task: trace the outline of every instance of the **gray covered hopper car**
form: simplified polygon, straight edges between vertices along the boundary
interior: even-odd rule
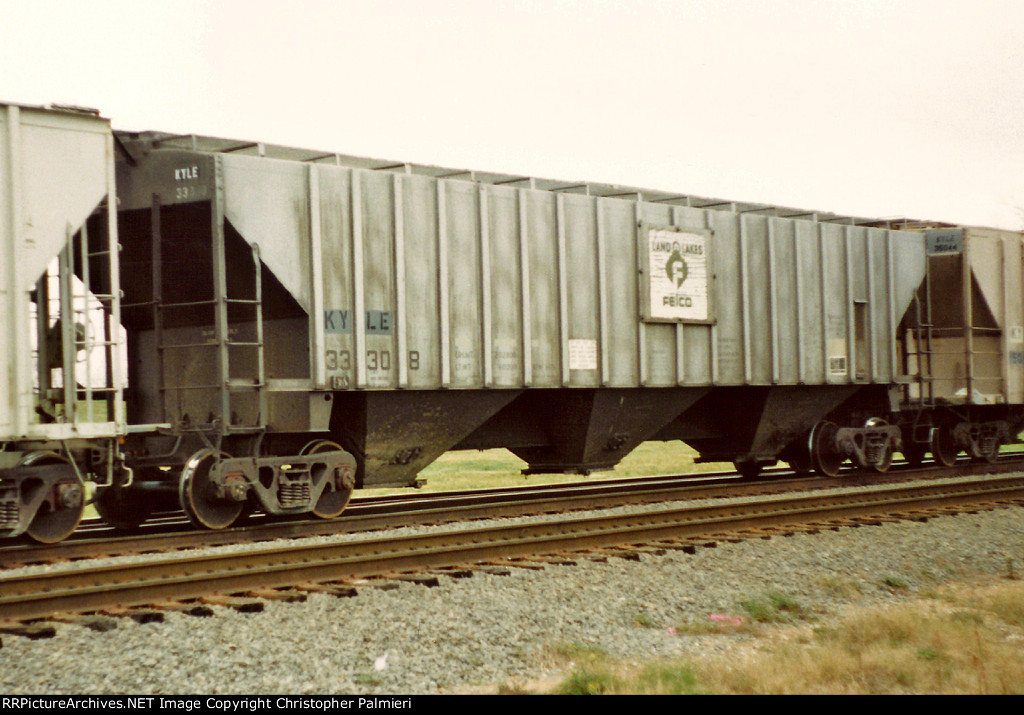
[[[108,484],[125,470],[119,444],[127,432],[121,395],[123,344],[119,324],[116,212],[109,209],[115,188],[114,143],[109,120],[92,110],[0,103],[0,348],[4,353],[4,377],[0,381],[0,536],[27,535],[40,542],[56,542],[71,534],[80,521],[87,496],[85,480]]]
[[[902,377],[897,330],[926,274],[925,236],[917,232],[688,205],[684,198],[621,189],[398,165],[211,138],[122,133],[119,191],[126,305],[124,313],[135,366],[128,401],[132,422],[159,425],[163,446],[146,449],[183,459],[205,439],[233,457],[289,456],[314,438],[342,447],[356,459],[358,486],[407,485],[446,449],[508,447],[534,470],[583,472],[611,467],[644,439],[684,439],[709,459],[730,460],[755,470],[800,444],[823,418],[860,391],[873,389],[888,410],[888,387]]]
[[[1014,231],[903,221],[901,226],[922,232],[927,241],[928,274],[912,309],[900,325],[900,343],[904,372],[913,377],[902,386],[898,418],[902,430],[903,454],[912,462],[920,461],[925,451],[931,451],[938,462],[952,466],[961,450],[973,458],[994,461],[1002,445],[1015,441],[1024,424],[1024,235]]]
[[[684,440],[709,461],[731,461],[748,477],[781,459],[798,470],[836,476],[847,461],[878,472],[888,469],[895,453],[952,465],[961,453],[992,461],[1024,426],[1024,254],[1020,233],[907,221],[880,221],[592,183],[567,182],[394,163],[195,135],[117,132],[93,112],[0,105],[0,289],[8,378],[0,387],[0,534],[55,542],[71,533],[81,517],[91,480],[99,514],[117,527],[135,527],[156,511],[182,508],[196,526],[223,529],[249,510],[331,518],[343,512],[355,487],[414,485],[418,473],[446,450],[505,447],[523,459],[529,471],[581,472],[610,468],[644,440]]]

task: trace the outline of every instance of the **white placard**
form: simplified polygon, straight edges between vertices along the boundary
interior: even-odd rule
[[[571,370],[597,370],[597,344],[596,340],[590,339],[571,339],[568,341],[569,357],[569,366]]]
[[[648,266],[650,319],[662,320],[708,321],[710,317],[709,299],[708,236],[700,233],[651,228],[648,234]]]
[[[830,337],[828,341],[828,347],[829,351],[828,360],[828,371],[831,376],[846,376],[848,373],[847,350],[847,343],[845,338],[840,338]]]

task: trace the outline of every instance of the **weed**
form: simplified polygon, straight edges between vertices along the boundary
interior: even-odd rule
[[[804,614],[802,607],[787,595],[777,592],[770,592],[763,598],[754,598],[741,601],[739,605],[748,615],[752,621],[764,623],[772,623],[792,620],[794,618],[802,618]]]
[[[498,686],[497,690],[497,694],[502,695],[521,695],[530,694],[530,691],[522,684],[519,681],[511,680],[506,683]]]
[[[1020,582],[1008,583],[1000,578],[995,585],[944,590],[943,608],[936,609],[934,599],[883,608],[859,609],[842,619],[814,630],[814,639],[802,639],[797,631],[767,647],[751,650],[746,657],[737,658],[735,652],[703,658],[698,662],[660,661],[642,666],[608,660],[578,668],[558,692],[674,694],[695,693],[750,694],[891,694],[909,693],[962,694],[1024,694],[1024,660],[1020,638],[1007,638],[1007,629],[1024,628],[1024,587]],[[776,593],[749,600],[769,618],[787,618],[800,609],[790,600]],[[787,632],[791,629],[784,623],[771,630]]]
[[[552,650],[556,655],[569,660],[585,660],[596,661],[607,657],[607,651],[601,646],[594,644],[590,644],[575,642],[570,643],[565,643],[554,646]]]
[[[558,692],[562,694],[575,695],[597,695],[610,692],[617,682],[611,674],[603,670],[576,669],[559,688]]]
[[[703,692],[698,683],[698,677],[693,667],[687,664],[680,665],[674,664],[653,664],[644,668],[637,677],[636,681],[643,692],[678,695],[685,694],[699,694]]]
[[[792,613],[801,613],[802,609],[793,599],[786,595],[779,592],[769,592],[768,598],[773,607],[778,611]]]
[[[641,611],[633,615],[633,623],[638,626],[646,628],[652,628],[657,626],[650,614]]]
[[[850,599],[862,595],[863,589],[862,584],[853,578],[830,575],[819,577],[818,583],[828,594],[838,598]]]
[[[745,600],[740,602],[740,607],[747,613],[751,620],[758,622],[773,622],[779,620],[778,615],[770,605],[763,600],[758,598]]]
[[[981,599],[980,607],[986,611],[993,614],[1001,620],[1008,624],[1019,628],[1024,627],[1024,594],[1017,592],[1003,592],[999,591],[986,595]]]
[[[950,616],[950,620],[955,623],[969,625],[981,625],[984,619],[982,615],[976,612],[963,610],[953,612]]]
[[[812,631],[815,639],[822,642],[835,642],[840,640],[842,634],[840,630],[834,627],[819,626]]]
[[[907,582],[897,577],[890,576],[883,579],[882,583],[889,588],[893,590],[905,590],[908,586]]]

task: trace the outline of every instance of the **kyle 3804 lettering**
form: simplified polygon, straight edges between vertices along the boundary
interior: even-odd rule
[[[352,332],[352,322],[350,310],[326,309],[324,313],[324,329],[327,334],[348,334]],[[390,311],[383,311],[367,310],[365,316],[364,330],[367,334],[392,335],[392,315]]]
[[[179,201],[205,199],[207,195],[207,188],[204,184],[199,183],[200,173],[198,164],[187,167],[174,168],[174,179],[177,184],[175,187],[175,199]]]

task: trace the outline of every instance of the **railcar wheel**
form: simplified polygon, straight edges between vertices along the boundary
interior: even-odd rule
[[[189,519],[196,526],[213,530],[227,528],[239,517],[243,510],[245,502],[232,500],[218,495],[216,486],[210,478],[210,472],[213,466],[228,455],[213,449],[202,449],[190,457],[182,471],[179,486],[179,498],[181,505]]]
[[[834,439],[839,427],[834,423],[825,421],[815,426],[811,433],[810,440],[810,453],[812,465],[815,471],[822,475],[832,477],[838,476],[842,464],[845,460],[845,455],[841,454],[836,447]]]
[[[331,519],[340,515],[347,506],[353,493],[354,485],[350,485],[346,488],[336,489],[325,488],[312,510],[313,515],[323,519]],[[305,446],[300,452],[300,457],[324,452],[345,451],[340,445],[328,440],[317,440]]]
[[[954,441],[951,429],[945,425],[937,428],[934,432],[932,440],[931,450],[936,462],[945,467],[952,467],[957,463],[958,450]]]
[[[29,537],[38,542],[48,544],[60,542],[74,532],[82,518],[85,501],[85,489],[81,477],[76,473],[71,477],[61,480],[52,487],[52,492],[34,516],[26,532]],[[66,465],[71,463],[66,458],[51,452],[40,452],[29,455],[20,462],[22,466]]]

